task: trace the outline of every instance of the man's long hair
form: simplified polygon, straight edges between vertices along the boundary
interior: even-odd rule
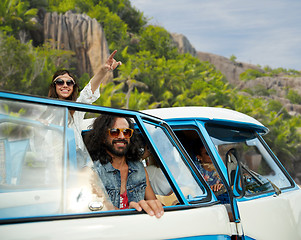
[[[93,161],[99,160],[102,164],[105,164],[112,161],[111,156],[107,153],[106,148],[105,141],[108,136],[108,129],[114,125],[116,118],[124,118],[128,123],[130,128],[134,129],[134,125],[130,118],[120,116],[106,115],[101,115],[95,119],[92,129],[84,135],[84,141],[88,150]],[[140,149],[140,144],[138,134],[134,131],[133,135],[130,139],[129,147],[127,152],[125,156],[126,156],[126,161],[139,161],[142,155]]]

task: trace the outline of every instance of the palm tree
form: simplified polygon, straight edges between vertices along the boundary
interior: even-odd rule
[[[137,75],[139,71],[138,68],[133,69],[133,65],[131,60],[129,59],[126,64],[121,65],[119,71],[120,69],[120,75],[119,77],[114,79],[115,80],[112,81],[117,82],[124,88],[126,86],[127,86],[126,101],[125,108],[129,109],[129,104],[131,93],[135,88],[146,90],[148,89],[148,87],[145,83],[135,80],[135,75]]]
[[[145,84],[141,82],[137,81],[134,79],[127,78],[129,79],[125,80],[126,83],[128,87],[128,90],[126,96],[126,106],[125,106],[128,110],[129,106],[129,102],[131,93],[135,88],[138,88],[147,90],[148,88],[149,87]]]
[[[38,10],[34,8],[29,9],[29,3],[24,1],[18,0],[0,0],[0,30],[8,33],[13,35],[22,42],[25,43],[26,34],[26,30],[32,29],[38,25],[36,20],[34,18],[37,14]]]

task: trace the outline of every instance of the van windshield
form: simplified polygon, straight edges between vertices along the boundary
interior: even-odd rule
[[[259,139],[256,132],[254,131],[238,128],[223,126],[212,124],[206,124],[206,128],[222,160],[225,162],[226,153],[231,149],[235,149],[237,154],[238,159],[242,165],[246,188],[246,195],[259,194],[257,193],[273,190],[271,182],[275,184],[279,188],[286,188],[292,185],[281,169]]]

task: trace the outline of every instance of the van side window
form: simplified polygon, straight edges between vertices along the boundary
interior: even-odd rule
[[[201,174],[212,190],[217,198],[221,203],[229,203],[229,197],[227,193],[226,194],[226,189],[219,174],[218,173],[215,166],[199,136],[197,130],[189,130],[174,130],[177,136],[186,150],[192,160]]]
[[[148,123],[144,123],[147,129],[155,143],[164,161],[172,175],[185,197],[188,201],[192,201],[195,199],[201,199],[206,197],[205,192],[200,185],[193,176],[191,171],[182,158],[182,157],[178,150],[175,146],[171,144],[171,142],[165,132],[158,126],[153,125]]]

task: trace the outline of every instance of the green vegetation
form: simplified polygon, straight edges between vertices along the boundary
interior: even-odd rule
[[[279,68],[273,69],[268,66],[265,66],[263,69],[268,76],[280,76],[278,75],[286,76],[292,76],[299,77],[301,76],[301,72],[296,70],[291,69]]]
[[[179,54],[172,41],[169,33],[163,27],[147,25],[147,20],[142,13],[132,7],[129,0],[13,0],[2,0],[0,4],[0,89],[31,94],[46,96],[51,77],[55,70],[62,67],[76,70],[76,60],[73,52],[52,49],[48,43],[34,47],[30,41],[24,42],[24,33],[41,27],[33,18],[37,13],[39,8],[64,13],[69,10],[79,13],[84,13],[98,21],[103,27],[111,51],[117,48],[118,52],[116,58],[123,62],[115,74],[114,81],[101,87],[101,96],[96,103],[100,105],[139,110],[150,108],[193,105],[200,106],[212,106],[230,108],[247,114],[254,117],[270,128],[271,132],[266,138],[267,142],[280,158],[286,166],[290,167],[293,160],[297,158],[296,151],[300,144],[300,135],[297,130],[301,125],[300,118],[290,116],[279,102],[273,101],[267,101],[262,98],[258,98],[258,92],[263,96],[268,96],[274,93],[266,90],[261,86],[247,94],[240,93],[228,84],[225,78],[214,66],[207,62],[202,62],[188,54]],[[249,70],[241,74],[241,80],[248,81],[258,77],[283,75],[292,77],[301,75],[298,71],[265,67],[261,70]],[[300,96],[291,89],[286,96],[291,102],[301,104]],[[91,76],[86,73],[78,77],[81,88],[85,85]],[[233,54],[230,60],[235,62],[236,58]]]
[[[36,26],[36,22],[32,18],[36,15],[38,10],[34,8],[30,8],[30,5],[28,1],[14,0],[2,0],[0,3],[0,31],[10,34],[18,39],[22,38],[23,31],[28,30],[34,29]]]
[[[229,61],[233,61],[231,62],[235,63],[237,58],[235,55],[231,55],[229,59],[231,60]]]
[[[67,67],[71,65],[70,59],[74,52],[66,51],[62,51],[51,49],[49,45],[46,44],[40,47],[34,48],[30,42],[23,44],[12,36],[8,36],[0,34],[0,73],[1,77],[0,84],[1,89],[38,95],[47,96],[48,92],[48,87],[51,82],[52,74],[59,68]]]
[[[264,70],[249,69],[244,72],[240,75],[240,79],[243,81],[246,81],[253,80],[259,77],[275,77],[279,76],[296,77],[301,77],[301,72],[297,71],[298,70],[279,68],[273,69],[268,66],[267,66],[262,69]]]
[[[297,104],[301,104],[301,96],[298,94],[299,93],[293,90],[291,88],[288,92],[287,97],[292,103]]]
[[[249,69],[247,70],[240,75],[240,79],[243,81],[253,80],[259,77],[269,76],[267,74],[262,71],[253,69]]]

